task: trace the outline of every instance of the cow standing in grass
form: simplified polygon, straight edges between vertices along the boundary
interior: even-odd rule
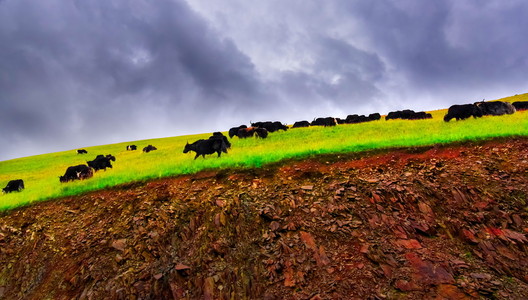
[[[512,114],[516,111],[515,107],[511,104],[507,102],[497,101],[485,102],[484,101],[475,103],[481,110],[483,115],[487,115],[498,116],[506,114]]]
[[[106,171],[106,168],[112,168],[112,165],[110,161],[114,161],[116,160],[114,156],[109,154],[110,155],[103,156],[105,155],[99,155],[92,161],[87,161],[88,166],[92,168],[96,171],[102,169]]]
[[[78,149],[77,152],[77,154],[87,154],[88,153],[87,150],[83,149]]]
[[[24,183],[22,179],[19,179],[15,180],[11,180],[7,183],[6,187],[2,189],[4,193],[8,193],[16,191],[18,192],[22,191],[25,187],[24,188]]]
[[[234,136],[238,136],[238,134],[239,130],[243,128],[247,128],[247,126],[245,125],[241,125],[237,127],[233,127],[229,129],[228,134],[230,138],[233,138]]]
[[[75,180],[82,180],[87,179],[93,177],[93,169],[90,167],[86,165],[79,165],[75,166],[72,166],[68,167],[64,175],[59,177],[60,182],[63,183]]]
[[[528,101],[517,101],[512,103],[513,106],[517,111],[528,110]]]
[[[157,148],[151,145],[149,145],[145,147],[144,146],[143,151],[144,153],[148,153],[152,151],[157,150]]]
[[[475,118],[484,116],[480,107],[474,104],[464,104],[462,105],[453,105],[448,109],[448,113],[444,116],[444,121],[448,123],[451,119],[462,120],[466,119],[472,116]]]
[[[222,139],[217,138],[207,139],[208,140],[201,139],[191,144],[187,143],[184,148],[183,153],[187,153],[190,151],[196,152],[195,160],[201,155],[205,158],[205,154],[206,155],[212,154],[216,152],[220,158],[222,152],[227,153],[227,146]]]
[[[305,120],[301,121],[298,121],[293,124],[292,128],[308,127],[310,126],[310,122],[309,122]]]
[[[225,144],[227,149],[229,149],[231,148],[231,144],[227,138],[228,137],[224,136],[221,132],[214,132],[212,136],[209,137],[209,139],[221,139]]]

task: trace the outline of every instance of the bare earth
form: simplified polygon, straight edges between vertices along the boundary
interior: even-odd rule
[[[51,201],[5,213],[0,218],[0,299],[357,299],[466,299],[473,298],[528,299],[528,139],[518,138],[445,146],[381,151],[352,155],[334,155],[281,163],[259,169],[210,171],[193,175],[128,185],[75,197]]]

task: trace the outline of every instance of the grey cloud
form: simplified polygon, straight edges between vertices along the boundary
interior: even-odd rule
[[[222,105],[232,105],[244,101],[257,100],[261,93],[255,70],[250,60],[229,40],[218,36],[210,27],[183,2],[166,0],[154,3],[138,1],[80,1],[63,3],[59,1],[34,2],[18,1],[7,1],[0,4],[0,55],[0,102],[3,108],[0,112],[0,142],[4,147],[0,159],[97,144],[213,130],[204,120],[214,124]],[[243,106],[233,110],[239,113],[247,112]],[[19,137],[23,137],[24,145],[22,149]]]
[[[527,91],[528,39],[524,33],[527,26],[528,4],[523,0],[463,1],[447,0],[431,2],[413,0],[350,1],[346,0],[314,1],[287,1],[277,0],[250,2],[242,0],[216,1],[201,0],[119,1],[51,1],[0,0],[0,142],[3,146],[0,159],[127,140],[214,131],[260,119],[288,122],[328,115],[343,116],[352,113],[388,112],[393,109],[435,109],[466,101],[497,98]]]

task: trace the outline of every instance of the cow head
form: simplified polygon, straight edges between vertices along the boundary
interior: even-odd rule
[[[190,144],[187,142],[184,148],[183,153],[187,153],[191,150],[190,148]]]

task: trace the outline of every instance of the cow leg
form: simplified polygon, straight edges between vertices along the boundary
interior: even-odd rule
[[[195,160],[201,155],[197,153],[194,159]]]
[[[217,151],[218,155],[219,158],[221,155],[221,151]]]

